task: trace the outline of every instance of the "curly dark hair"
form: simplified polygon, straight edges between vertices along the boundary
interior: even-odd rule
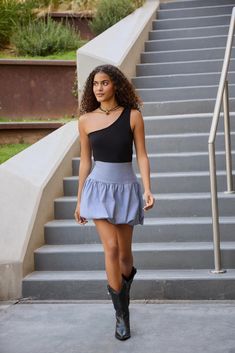
[[[120,69],[112,65],[107,64],[98,66],[91,72],[86,81],[83,93],[80,104],[79,111],[80,115],[90,112],[98,108],[101,104],[97,101],[93,91],[93,85],[94,77],[97,73],[102,72],[108,75],[114,84],[116,89],[115,93],[115,97],[119,105],[124,107],[128,107],[134,109],[140,110],[140,106],[143,104],[140,98],[136,93],[133,85],[129,81],[126,76],[122,73]]]

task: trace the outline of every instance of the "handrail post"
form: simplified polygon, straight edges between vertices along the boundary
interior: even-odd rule
[[[214,259],[215,269],[210,272],[217,274],[218,274],[226,272],[225,270],[221,269],[221,256],[220,241],[219,218],[218,204],[217,187],[216,172],[216,168],[215,147],[214,142],[208,144],[209,156],[210,181],[211,191],[211,195],[212,217],[213,234],[214,252]]]
[[[226,165],[227,185],[227,189],[226,193],[234,193],[233,188],[232,164],[231,144],[230,131],[230,126],[229,107],[229,103],[228,84],[228,80],[226,80],[225,83],[223,96],[223,100],[224,120],[224,129],[225,145]]]

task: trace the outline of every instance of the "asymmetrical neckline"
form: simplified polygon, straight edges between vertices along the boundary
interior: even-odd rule
[[[123,114],[126,109],[125,106],[123,110],[118,117],[109,125],[103,128],[89,132],[88,135],[88,136],[96,132],[102,131],[109,128],[114,125],[117,121],[119,121]]]

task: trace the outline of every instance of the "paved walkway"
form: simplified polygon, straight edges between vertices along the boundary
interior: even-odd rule
[[[231,353],[235,353],[235,302],[203,302],[161,303],[147,304],[131,302],[132,339],[122,342],[114,338],[114,318],[112,305],[108,303],[24,303],[0,305],[0,353],[127,353]]]

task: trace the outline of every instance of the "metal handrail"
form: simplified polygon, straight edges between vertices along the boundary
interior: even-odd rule
[[[223,273],[227,271],[221,268],[221,256],[220,241],[219,218],[216,171],[215,142],[215,141],[223,97],[224,126],[225,143],[226,165],[227,187],[227,193],[233,193],[232,166],[231,148],[230,129],[229,104],[228,84],[227,77],[229,62],[230,62],[233,39],[235,27],[235,7],[233,7],[229,29],[225,53],[223,65],[218,89],[211,127],[208,141],[209,159],[210,182],[211,192],[212,219],[213,231],[214,257],[215,269],[210,272],[217,273]]]

